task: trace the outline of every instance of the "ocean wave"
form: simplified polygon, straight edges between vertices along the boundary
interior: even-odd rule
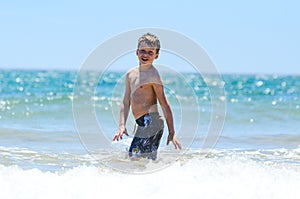
[[[166,169],[144,175],[133,175],[117,172],[107,167],[90,165],[88,166],[79,166],[61,171],[51,172],[44,172],[38,169],[23,169],[17,166],[4,166],[0,165],[0,184],[1,188],[0,197],[3,198],[93,198],[107,198],[111,197],[132,198],[133,195],[143,198],[168,198],[172,197],[181,198],[262,198],[297,198],[300,193],[300,170],[298,166],[272,165],[248,159],[225,156],[225,158],[209,158],[201,159],[194,157],[185,162],[177,161]]]
[[[128,141],[121,143],[122,144],[116,143],[110,147],[91,151],[78,150],[79,148],[70,145],[70,148],[65,150],[50,149],[46,150],[41,148],[36,149],[21,147],[0,147],[0,165],[9,166],[17,165],[24,169],[35,168],[45,171],[58,171],[71,168],[82,165],[93,165],[112,169],[119,172],[129,172],[135,174],[141,174],[154,172],[162,170],[179,161],[182,165],[187,163],[192,160],[205,160],[210,159],[218,161],[231,159],[231,160],[260,162],[263,164],[284,167],[290,166],[300,169],[300,147],[292,149],[283,148],[271,149],[197,149],[185,148],[182,150],[174,150],[172,146],[161,147],[158,152],[158,159],[154,161],[146,159],[142,159],[139,161],[132,161],[128,156],[128,150],[130,143],[128,138]]]

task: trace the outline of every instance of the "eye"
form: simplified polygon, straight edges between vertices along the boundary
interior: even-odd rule
[[[144,50],[139,50],[140,54],[145,54],[148,53]]]

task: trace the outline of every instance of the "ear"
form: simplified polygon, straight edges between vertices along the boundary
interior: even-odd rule
[[[155,59],[157,59],[159,57],[159,53],[156,53]]]
[[[138,49],[136,49],[136,54],[138,57]]]

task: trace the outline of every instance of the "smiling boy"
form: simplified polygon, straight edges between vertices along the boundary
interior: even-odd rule
[[[167,146],[171,141],[176,148],[182,149],[180,142],[176,138],[175,134],[172,111],[165,95],[163,83],[157,70],[153,65],[153,61],[159,57],[160,41],[155,35],[148,33],[138,39],[138,47],[136,52],[139,62],[139,66],[128,71],[126,75],[126,89],[120,111],[120,119],[118,132],[114,135],[113,140],[117,140],[122,139],[123,134],[128,135],[126,128],[126,123],[130,107],[131,105],[132,112],[138,126],[129,150],[129,157],[146,157],[155,160],[157,157],[157,150],[163,133],[164,125],[163,119],[158,110],[157,101],[160,103],[167,123],[169,133],[167,141]]]

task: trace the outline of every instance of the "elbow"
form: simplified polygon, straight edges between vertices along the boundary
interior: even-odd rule
[[[130,101],[128,100],[124,100],[123,103],[123,107],[129,107],[130,105]]]
[[[170,103],[169,105],[168,101],[163,101],[165,102],[160,102],[161,107],[165,109],[169,109],[170,107]]]
[[[161,104],[162,109],[167,112],[171,111],[171,109],[169,103],[163,103],[165,104]]]

